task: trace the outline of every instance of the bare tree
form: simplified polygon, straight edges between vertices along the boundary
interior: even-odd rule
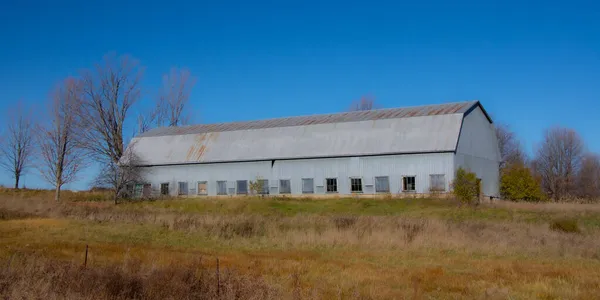
[[[82,168],[84,164],[84,154],[79,144],[78,135],[82,131],[78,129],[77,112],[80,101],[81,91],[79,82],[72,78],[68,78],[64,82],[54,93],[51,99],[49,114],[49,123],[45,126],[39,126],[37,133],[40,156],[42,160],[38,167],[43,178],[55,187],[55,200],[59,201],[62,186],[76,180],[76,175]]]
[[[580,172],[579,170],[577,183],[579,191],[578,195],[584,199],[593,200],[600,200],[600,156],[596,154],[589,153],[583,156]]]
[[[143,72],[137,61],[127,56],[117,57],[113,55],[105,57],[102,63],[97,65],[94,69],[85,71],[82,76],[82,95],[79,113],[79,117],[82,121],[83,129],[81,133],[82,146],[100,163],[105,166],[115,166],[111,169],[116,177],[119,162],[124,153],[124,124],[129,115],[129,111],[139,98],[141,93],[139,85]],[[115,201],[119,194],[119,186],[113,185]]]
[[[362,96],[360,100],[353,102],[349,110],[350,111],[365,111],[369,110],[378,109],[379,108],[375,101],[373,97],[367,96]]]
[[[176,126],[187,125],[189,122],[189,114],[186,113],[185,108],[188,102],[191,91],[195,84],[195,79],[187,69],[182,69],[172,68],[169,74],[165,74],[163,77],[163,85],[160,91],[158,109],[157,120],[158,126]]]
[[[0,166],[12,174],[15,181],[14,188],[18,189],[21,176],[25,174],[32,161],[32,155],[34,151],[34,122],[32,121],[31,114],[28,110],[24,111],[20,102],[18,102],[16,108],[8,110],[7,120],[10,120],[5,133],[0,142]]]
[[[513,131],[505,124],[496,124],[495,130],[498,140],[498,144],[501,157],[501,164],[500,166],[501,170],[507,166],[515,163],[526,164],[526,156],[523,150],[522,151],[522,147]]]
[[[137,184],[141,183],[145,181],[144,170],[141,166],[143,162],[135,152],[135,140],[129,144],[129,145],[119,162],[110,162],[104,165],[101,171],[94,181],[94,186],[101,187],[106,187],[111,189],[115,192],[114,199],[116,205],[120,198],[132,196],[130,194],[129,187],[133,188]]]
[[[576,177],[580,169],[582,159],[584,151],[584,142],[574,130],[565,128],[556,127],[546,131],[543,141],[538,149],[534,163],[535,170],[542,180],[542,186],[547,193],[555,200],[565,199],[566,197],[575,195],[576,191]]]

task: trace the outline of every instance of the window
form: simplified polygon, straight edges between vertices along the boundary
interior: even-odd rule
[[[269,189],[268,180],[263,179],[261,180],[257,180],[259,189],[258,194],[263,194],[261,195],[269,194]]]
[[[407,177],[403,177],[403,191],[410,192],[414,192],[415,190],[415,185],[416,179],[415,181],[415,176],[405,176]]]
[[[382,176],[380,177],[375,177],[375,189],[376,193],[388,193],[390,192],[389,183],[389,177],[387,176]]]
[[[351,187],[351,192],[354,193],[363,193],[362,180],[361,178],[352,178],[350,179]]]
[[[248,192],[248,188],[247,181],[245,180],[238,180],[237,183],[237,194],[247,194]]]
[[[133,197],[136,198],[140,198],[142,197],[143,185],[144,184],[135,184],[134,190],[133,193]]]
[[[333,193],[337,192],[337,178],[327,178],[326,181],[326,191],[329,193]]]
[[[445,176],[444,174],[433,174],[431,175],[430,176],[430,190],[433,191],[446,191]]]
[[[160,191],[161,195],[167,195],[171,194],[169,192],[169,183],[162,183],[160,187]]]
[[[178,185],[178,195],[187,195],[188,193],[188,186],[187,182],[179,182]]]
[[[291,192],[291,187],[290,180],[280,180],[279,183],[280,183],[279,192],[281,194],[290,194]]]
[[[227,195],[227,182],[225,181],[217,181],[217,195]]]
[[[207,195],[207,182],[205,181],[199,181],[197,185],[197,194],[200,195]]]
[[[314,193],[314,182],[312,178],[303,178],[302,181],[302,193],[306,194],[310,194]]]
[[[142,196],[145,198],[150,198],[152,193],[152,188],[151,184],[145,184],[143,185],[143,189]]]

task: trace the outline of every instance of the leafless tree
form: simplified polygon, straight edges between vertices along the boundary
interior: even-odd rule
[[[564,199],[569,196],[574,196],[576,192],[576,177],[580,169],[582,159],[584,152],[584,142],[574,130],[565,128],[556,127],[546,131],[544,138],[537,152],[534,164],[535,171],[542,178],[542,186],[549,196],[555,200],[559,200]]]
[[[514,133],[507,125],[503,124],[496,124],[495,129],[498,140],[498,144],[501,157],[501,169],[504,169],[505,166],[510,165],[514,163],[526,164],[526,156],[519,141]]]
[[[18,189],[21,176],[23,176],[32,162],[32,155],[35,148],[33,135],[35,126],[31,116],[31,112],[22,108],[20,101],[14,109],[9,109],[6,119],[10,122],[7,125],[6,130],[0,142],[0,166],[12,174],[15,181],[14,188]]]
[[[600,200],[600,156],[596,154],[592,153],[588,153],[583,157],[580,171],[579,171],[577,183],[579,191],[579,197],[590,200]]]
[[[163,84],[159,96],[159,102],[158,107],[159,111],[157,115],[157,122],[159,126],[176,126],[187,125],[189,122],[189,115],[185,110],[185,106],[187,105],[191,91],[195,84],[195,79],[187,69],[182,69],[172,68],[169,74],[165,74],[163,77]]]
[[[367,96],[362,96],[360,100],[353,102],[349,110],[350,111],[365,111],[369,110],[378,109],[379,108],[375,101],[373,97]]]
[[[119,162],[124,153],[124,124],[129,115],[129,111],[140,97],[140,81],[143,73],[142,68],[137,61],[127,56],[118,57],[114,55],[109,55],[104,58],[103,62],[99,64],[93,69],[84,71],[82,75],[82,94],[79,112],[79,117],[82,121],[83,129],[81,135],[82,146],[88,151],[96,161],[105,166],[117,176]],[[119,186],[114,185],[115,199],[119,194]]]
[[[114,199],[116,205],[119,199],[131,196],[129,193],[128,187],[133,187],[137,184],[143,183],[145,179],[144,173],[143,162],[136,153],[135,148],[135,141],[132,141],[119,162],[110,162],[104,165],[94,182],[94,186],[101,187],[106,187],[114,190]]]
[[[77,112],[80,103],[81,89],[80,82],[72,78],[68,78],[64,82],[54,93],[51,99],[49,113],[49,123],[45,126],[38,126],[37,135],[41,161],[38,167],[43,178],[55,187],[55,200],[59,201],[62,186],[76,180],[77,173],[81,170],[84,164],[84,154],[79,144],[78,136],[82,131],[78,129]]]

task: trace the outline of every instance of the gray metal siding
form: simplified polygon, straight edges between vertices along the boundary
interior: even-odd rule
[[[302,178],[314,178],[315,194],[325,194],[325,178],[337,178],[338,184],[338,194],[350,194],[350,177],[358,177],[362,178],[364,194],[374,193],[374,176],[389,176],[390,192],[396,194],[402,191],[401,181],[403,176],[416,176],[416,193],[429,193],[430,174],[445,174],[447,191],[454,175],[454,155],[450,153],[436,153],[434,154],[420,154],[314,159],[276,161],[272,166],[270,161],[169,166],[147,167],[145,175],[148,182],[157,190],[162,182],[170,182],[171,195],[176,195],[177,182],[183,181],[188,183],[195,192],[197,181],[208,181],[208,195],[213,196],[217,194],[217,181],[224,180],[228,181],[228,187],[235,187],[235,180],[255,180],[259,178],[269,180],[270,192],[276,194],[278,190],[279,179],[289,179],[291,184],[291,194],[302,194]]]
[[[498,147],[498,143],[493,124],[491,124],[481,109],[478,107],[464,118],[455,157],[455,165],[457,170],[460,166],[477,174],[482,180],[482,190],[485,196],[499,196],[499,168],[500,156]]]

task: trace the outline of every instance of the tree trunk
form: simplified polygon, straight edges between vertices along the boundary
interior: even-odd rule
[[[14,188],[17,189],[19,189],[19,186],[20,174],[15,174],[15,184]]]
[[[58,202],[60,201],[60,196],[61,188],[58,184],[56,187],[55,194],[55,201]]]

